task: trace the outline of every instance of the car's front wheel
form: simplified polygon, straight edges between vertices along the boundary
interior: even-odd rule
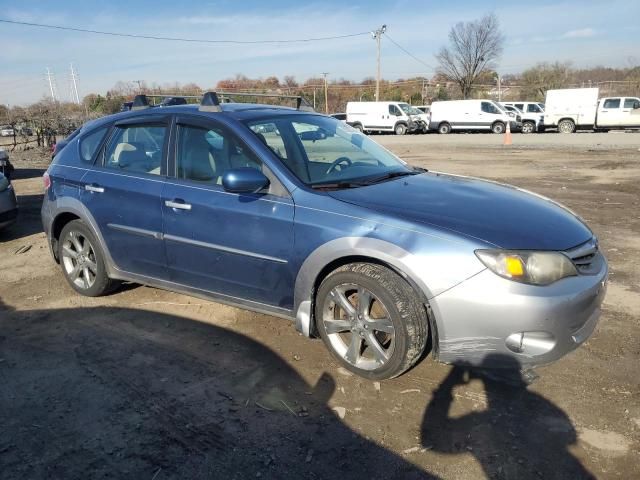
[[[396,135],[405,135],[407,132],[407,126],[404,124],[400,123],[395,126],[394,131]]]
[[[522,126],[522,128],[521,132],[524,134],[529,134],[535,132],[536,128],[535,127],[535,122],[525,121]]]
[[[427,343],[428,321],[425,309],[410,285],[393,271],[380,265],[363,263],[354,263],[339,268],[326,277],[319,287],[316,299],[315,314],[317,329],[325,344],[337,360],[346,368],[363,377],[373,379],[386,379],[398,376],[413,366],[421,356]]]
[[[58,243],[58,256],[65,277],[72,288],[82,295],[94,297],[103,295],[111,290],[112,282],[107,273],[103,253],[99,243],[89,228],[80,220],[75,220],[68,223],[62,230]]]

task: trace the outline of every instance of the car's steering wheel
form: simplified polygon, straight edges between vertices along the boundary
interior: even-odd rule
[[[329,174],[333,172],[339,165],[340,167],[340,171],[351,166],[353,164],[352,160],[347,157],[343,156],[338,158],[333,162],[332,163],[328,169],[327,168],[326,174]]]

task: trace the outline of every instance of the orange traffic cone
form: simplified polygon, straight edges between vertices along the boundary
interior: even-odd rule
[[[503,145],[507,146],[512,145],[512,136],[510,126],[510,122],[506,122],[506,128],[504,138]]]

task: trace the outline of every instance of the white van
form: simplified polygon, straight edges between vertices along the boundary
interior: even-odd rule
[[[523,125],[521,116],[512,117],[497,103],[491,100],[479,100],[434,101],[431,106],[429,129],[444,134],[454,131],[490,131],[494,133],[504,133],[508,122],[512,131],[519,131]]]
[[[346,107],[347,123],[353,127],[363,132],[394,132],[398,135],[404,135],[405,133],[422,132],[426,132],[427,128],[426,122],[423,121],[418,114],[412,113],[414,109],[409,104],[402,102],[396,102],[382,101],[380,102],[348,102]]]

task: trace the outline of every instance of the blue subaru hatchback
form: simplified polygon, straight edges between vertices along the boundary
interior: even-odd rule
[[[340,364],[365,377],[379,380],[399,375],[419,361],[431,337],[432,355],[443,362],[475,365],[506,354],[526,367],[554,361],[583,343],[596,328],[606,284],[607,266],[592,232],[575,214],[550,200],[510,186],[413,168],[358,131],[335,119],[308,111],[298,98],[298,108],[242,103],[220,103],[216,93],[207,93],[200,104],[150,108],[144,95],[136,98],[132,110],[87,123],[56,156],[45,176],[46,193],[41,213],[52,253],[71,287],[84,296],[104,295],[122,279],[206,298],[290,319],[305,336],[320,336]]]

